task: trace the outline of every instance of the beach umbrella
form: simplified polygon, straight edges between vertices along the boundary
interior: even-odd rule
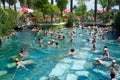
[[[20,10],[23,12],[29,12],[27,13],[31,12],[32,14],[33,10],[31,9],[26,7],[22,7]]]
[[[68,9],[65,9],[64,12],[67,13],[72,12]]]
[[[97,10],[97,14],[98,13],[108,12],[106,10]]]

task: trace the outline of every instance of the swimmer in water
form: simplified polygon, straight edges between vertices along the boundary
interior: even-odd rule
[[[75,50],[73,49],[71,49],[68,55],[72,57],[73,57],[73,56],[75,53],[74,54]]]
[[[101,59],[100,61],[100,58],[95,58],[95,61],[100,65],[104,64],[103,63]]]
[[[21,62],[21,60],[20,62],[18,58],[15,59],[16,65],[17,69],[18,68],[22,67],[27,70],[28,70]]]

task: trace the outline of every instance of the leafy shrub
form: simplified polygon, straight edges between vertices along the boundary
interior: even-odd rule
[[[67,24],[66,22],[66,27],[69,28],[69,27],[73,27],[73,22],[74,24],[75,18],[76,16],[73,14],[68,15],[71,17],[69,18]]]
[[[18,14],[16,11],[9,9],[8,10],[0,9],[0,20],[1,18],[0,25],[0,36],[2,36],[9,35],[9,34],[13,28],[14,29],[16,26],[16,21]]]

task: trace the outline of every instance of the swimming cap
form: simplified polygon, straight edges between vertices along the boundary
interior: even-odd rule
[[[49,44],[50,44],[50,42],[46,42]]]
[[[112,62],[116,62],[116,60],[112,60]]]
[[[19,59],[17,58],[15,58],[15,61],[19,61]]]
[[[95,58],[95,60],[99,60],[99,58]]]
[[[105,48],[103,49],[106,51],[109,49]]]

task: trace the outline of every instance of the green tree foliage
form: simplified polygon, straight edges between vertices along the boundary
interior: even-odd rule
[[[78,1],[78,5],[82,5],[85,4],[86,1],[91,1],[89,0],[76,0]]]
[[[35,9],[39,9],[43,14],[44,20],[45,18],[45,16],[47,7],[45,6],[48,6],[49,3],[48,0],[36,0],[34,4],[34,7]]]
[[[0,17],[1,21],[0,22],[0,36],[9,35],[9,34],[11,31],[11,30],[15,28],[16,24],[16,21],[15,23],[18,13],[16,11],[9,9],[11,10],[6,10],[0,9],[0,15],[1,13]]]
[[[68,3],[68,0],[56,0],[57,4],[57,5],[60,9],[61,13],[61,17],[63,16],[63,12],[62,14],[63,10],[67,9],[66,8]]]
[[[48,4],[44,7],[46,8],[45,11],[47,15],[58,14],[59,14],[60,10],[56,5]]]
[[[39,9],[43,12],[45,10],[45,6],[50,3],[47,1],[49,0],[36,0],[34,3],[34,8]]]
[[[43,13],[39,10],[34,10],[33,14],[35,18],[35,22],[43,21]]]
[[[98,2],[102,7],[104,11],[105,7],[106,9],[107,7],[108,0],[98,0]]]
[[[84,4],[80,5],[76,8],[76,15],[80,16],[83,15],[84,16],[86,14],[87,10],[87,6]]]
[[[115,28],[117,32],[118,36],[120,36],[120,11],[118,11],[115,17],[115,21],[114,25],[115,23]]]
[[[59,9],[56,5],[53,5],[48,2],[48,0],[37,0],[34,4],[35,9],[36,9],[40,10],[43,14],[43,18],[45,19],[45,15],[53,15],[51,14],[55,15],[53,14],[59,14],[60,10]]]

